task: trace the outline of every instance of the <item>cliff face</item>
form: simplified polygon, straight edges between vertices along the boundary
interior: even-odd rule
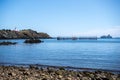
[[[26,29],[26,30],[17,31],[9,30],[0,30],[0,39],[22,39],[35,38],[50,38],[50,36],[46,33],[39,33],[35,31],[30,29]]]

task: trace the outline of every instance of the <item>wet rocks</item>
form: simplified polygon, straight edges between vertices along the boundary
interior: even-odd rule
[[[120,80],[120,74],[114,74],[109,72],[99,71],[92,72],[84,71],[80,71],[68,70],[61,68],[63,69],[55,68],[48,67],[46,68],[39,68],[33,65],[28,66],[30,67],[24,67],[8,66],[0,66],[0,80]]]
[[[2,41],[4,42],[0,42],[0,45],[14,45],[18,43],[14,42],[8,42]]]
[[[38,39],[28,39],[23,42],[25,43],[39,43],[44,42]]]

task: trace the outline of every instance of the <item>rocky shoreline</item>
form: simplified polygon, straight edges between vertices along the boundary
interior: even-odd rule
[[[120,74],[115,74],[110,72],[102,71],[82,71],[72,70],[68,70],[63,67],[56,68],[54,67],[39,67],[32,65],[26,67],[22,66],[5,66],[1,65],[0,68],[0,80],[120,80]]]
[[[1,30],[0,31],[0,39],[39,39],[37,38],[47,39],[51,38],[50,35],[46,34],[48,33],[38,32],[30,29],[18,30],[20,31],[14,30],[3,29]]]

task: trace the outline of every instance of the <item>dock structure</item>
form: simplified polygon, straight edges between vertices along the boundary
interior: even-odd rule
[[[97,37],[79,37],[79,39],[84,39],[93,40],[97,40]]]
[[[57,40],[97,40],[97,37],[57,37]]]

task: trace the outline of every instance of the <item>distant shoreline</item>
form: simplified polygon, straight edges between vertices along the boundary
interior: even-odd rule
[[[29,39],[31,38],[0,38],[0,40],[13,40],[13,39],[17,40],[24,39],[22,40]],[[48,38],[36,38],[39,39],[57,39],[57,37],[50,37]],[[99,39],[120,39],[119,37],[115,37],[113,38],[96,38]],[[90,39],[77,39],[80,40],[90,40]],[[96,39],[92,39],[91,40],[95,40]],[[70,40],[70,39],[69,38],[69,40]]]

